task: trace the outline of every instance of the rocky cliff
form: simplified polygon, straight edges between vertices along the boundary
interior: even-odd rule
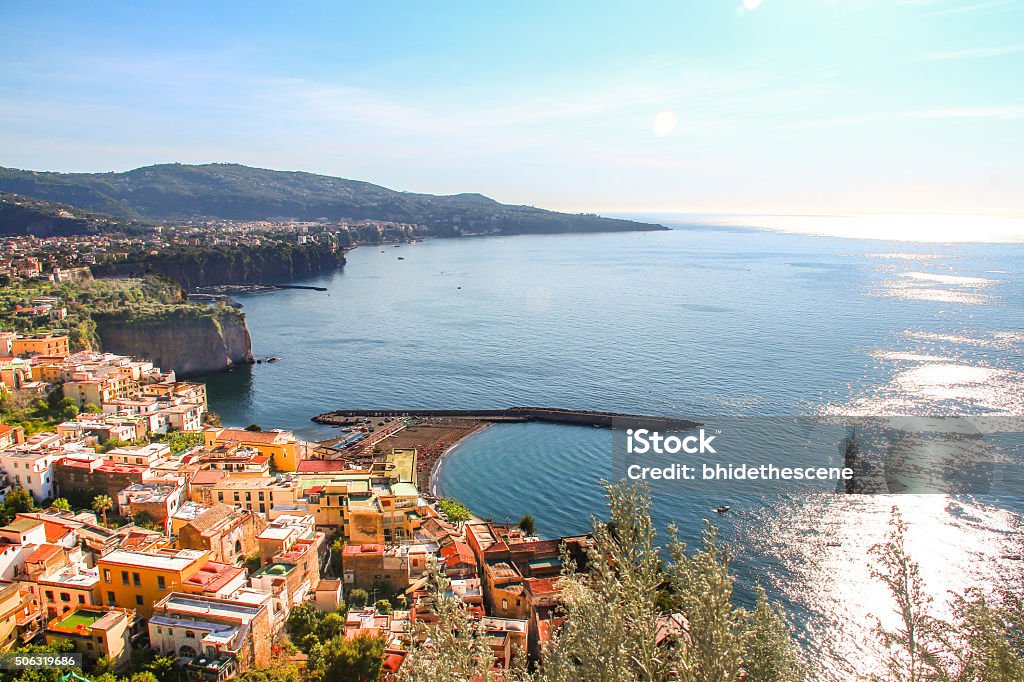
[[[144,358],[165,370],[174,370],[179,377],[189,377],[224,370],[236,364],[247,364],[253,361],[249,334],[242,314],[231,308],[200,308],[189,306],[174,310],[165,314],[132,318],[117,314],[94,316],[97,326],[97,332],[104,351]]]
[[[174,278],[189,292],[199,287],[229,284],[262,284],[286,281],[342,266],[346,263],[343,252],[331,246],[316,244],[299,245],[274,243],[244,249],[225,249],[214,247],[179,251],[131,260],[93,266],[93,272],[98,277],[140,277],[156,274]]]

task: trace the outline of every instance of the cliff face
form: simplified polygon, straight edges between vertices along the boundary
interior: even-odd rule
[[[179,377],[188,377],[220,371],[237,364],[251,363],[253,359],[249,333],[245,325],[244,316],[233,309],[200,312],[185,311],[161,317],[130,320],[116,315],[96,317],[97,331],[104,351],[147,359],[165,370],[174,370]]]
[[[158,274],[175,278],[188,292],[200,287],[227,284],[263,284],[290,280],[344,265],[345,259],[342,251],[327,246],[315,245],[285,247],[275,246],[253,248],[245,251],[236,250],[228,251],[210,250],[188,251],[152,257],[138,261],[103,264],[92,267],[96,276],[135,277]]]

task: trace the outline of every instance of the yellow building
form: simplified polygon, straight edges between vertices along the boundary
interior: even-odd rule
[[[68,336],[55,335],[48,333],[42,333],[33,335],[19,336],[12,341],[12,352],[15,357],[28,354],[32,354],[52,356],[66,356],[70,354]]]
[[[197,486],[193,484],[191,497],[193,501],[209,504],[218,503],[241,506],[251,511],[267,515],[273,505],[284,506],[294,505],[296,498],[296,486],[294,481],[272,476],[231,475],[221,477],[208,485]]]
[[[0,651],[25,644],[32,639],[37,629],[36,623],[39,619],[39,612],[35,603],[30,594],[16,582],[0,581]]]
[[[100,578],[98,588],[101,593],[102,603],[108,606],[135,609],[141,617],[148,618],[152,613],[154,604],[173,591],[183,592],[185,583],[202,569],[209,559],[209,552],[204,550],[183,550],[148,553],[116,550],[96,560]]]
[[[63,384],[63,393],[65,397],[74,399],[80,408],[90,404],[101,407],[115,399],[128,399],[137,397],[139,393],[139,383],[128,376],[117,373],[100,378],[73,375],[71,380]]]
[[[131,652],[130,639],[131,625],[135,618],[135,611],[130,609],[89,607],[83,606],[50,620],[44,635],[48,645],[58,641],[71,641],[76,652],[83,654],[86,659],[93,662],[104,657],[110,658],[118,666],[125,664],[129,661]]]
[[[293,432],[281,430],[259,431],[251,431],[235,428],[211,428],[204,431],[204,439],[207,449],[230,443],[236,443],[243,447],[254,449],[263,455],[269,456],[275,468],[286,473],[296,471],[299,461],[305,458],[305,443],[297,440]]]

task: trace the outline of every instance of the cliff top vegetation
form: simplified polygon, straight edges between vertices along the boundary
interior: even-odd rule
[[[0,287],[0,328],[21,333],[29,333],[59,329],[66,330],[73,350],[95,349],[99,346],[96,331],[97,318],[116,319],[126,324],[151,322],[171,318],[215,317],[227,314],[241,315],[232,308],[222,305],[188,304],[179,283],[168,277],[149,275],[141,278],[116,278],[60,283],[42,280],[17,281]],[[49,313],[37,310],[34,302],[53,297],[58,300]],[[62,320],[53,312],[66,307],[66,315]]]

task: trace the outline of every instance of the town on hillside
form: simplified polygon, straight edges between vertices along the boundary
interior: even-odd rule
[[[585,564],[589,536],[539,540],[530,523],[503,524],[472,518],[462,506],[421,493],[424,467],[416,447],[387,447],[387,438],[399,430],[397,422],[371,435],[358,432],[328,444],[302,441],[289,431],[223,427],[207,412],[205,384],[182,381],[148,362],[109,353],[71,350],[67,335],[0,333],[0,377],[6,403],[26,404],[21,413],[6,414],[0,431],[0,644],[5,649],[62,641],[89,661],[125,671],[139,649],[171,658],[184,679],[221,680],[289,658],[301,667],[307,660],[292,617],[340,613],[339,634],[380,638],[382,675],[386,678],[399,671],[419,624],[437,621],[430,575],[438,571],[485,635],[498,666],[522,665],[537,658],[558,621],[559,578],[565,556]]]

